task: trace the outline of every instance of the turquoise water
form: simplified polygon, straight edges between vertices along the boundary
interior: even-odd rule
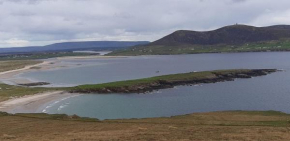
[[[275,110],[290,113],[290,89],[289,85],[290,79],[290,53],[285,52],[279,53],[247,53],[225,54],[205,54],[191,55],[169,56],[151,56],[133,57],[122,59],[107,59],[80,61],[73,61],[73,62],[85,64],[97,64],[85,67],[81,67],[69,69],[62,69],[50,71],[42,71],[23,74],[23,77],[27,77],[39,80],[46,81],[56,84],[68,84],[73,85],[95,83],[100,83],[113,81],[146,77],[165,74],[196,71],[223,69],[233,69],[248,68],[252,69],[261,68],[271,68],[284,69],[285,71],[279,72],[265,76],[248,79],[238,79],[233,82],[225,82],[213,84],[208,84],[196,86],[181,86],[171,89],[162,90],[148,94],[113,94],[83,95],[66,99],[58,102],[46,103],[38,112],[75,114],[86,117],[92,117],[102,119],[135,118],[158,117],[170,116],[186,114],[197,112],[224,111],[229,110]],[[156,74],[157,69],[160,73]]]

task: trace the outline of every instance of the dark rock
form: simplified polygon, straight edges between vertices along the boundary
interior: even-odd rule
[[[252,77],[246,74],[237,74],[236,77],[239,78],[250,78]]]

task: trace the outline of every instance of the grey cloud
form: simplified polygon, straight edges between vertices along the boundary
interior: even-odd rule
[[[272,24],[290,24],[290,15],[289,0],[280,0],[279,3],[269,0],[197,0],[108,0],[13,0],[9,2],[1,0],[2,4],[0,7],[0,46],[8,46],[1,43],[6,40],[15,39],[28,41],[30,45],[39,45],[62,40],[148,40],[152,41],[157,39],[176,30],[184,29],[191,30],[208,30],[231,24],[239,23],[256,25],[257,26],[264,26]]]
[[[231,0],[234,2],[240,3],[241,2],[246,2],[248,0]]]
[[[33,12],[20,10],[21,11],[15,11],[11,13],[10,14],[10,15],[15,16],[22,16],[29,17],[37,14]]]
[[[10,2],[19,3],[33,4],[40,3],[38,2],[47,1],[45,0],[0,0],[0,3]]]

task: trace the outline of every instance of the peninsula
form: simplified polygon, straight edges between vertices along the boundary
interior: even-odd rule
[[[232,81],[237,78],[248,78],[265,75],[278,71],[275,69],[239,69],[237,70],[218,70],[214,71],[194,72],[178,74],[167,75],[159,76],[148,78],[132,80],[123,81],[91,85],[83,85],[71,88],[70,92],[73,93],[143,93],[150,92],[156,90],[169,88],[173,88],[174,86],[187,85],[192,85],[204,83],[212,83],[228,81]]]

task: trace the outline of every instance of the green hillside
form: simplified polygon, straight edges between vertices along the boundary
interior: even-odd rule
[[[173,33],[147,45],[137,46],[122,50],[118,50],[111,53],[108,55],[158,55],[181,54],[209,53],[236,52],[255,52],[278,51],[290,51],[290,26],[286,25],[281,25],[265,27],[256,27],[244,25],[231,25],[233,26],[228,26],[215,30],[202,32],[181,30]]]

